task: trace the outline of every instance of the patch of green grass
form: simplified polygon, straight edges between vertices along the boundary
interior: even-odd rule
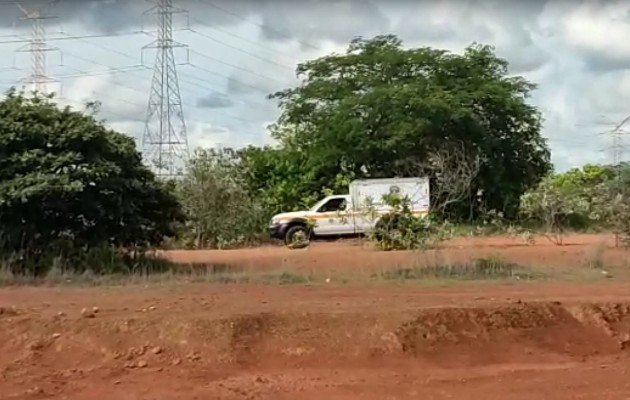
[[[432,279],[447,280],[504,280],[508,279],[523,280],[543,279],[545,275],[514,263],[509,263],[497,258],[479,258],[470,263],[461,263],[441,265],[421,266],[406,268],[399,268],[382,272],[377,278],[388,280],[398,280],[402,281],[411,280],[428,280]]]

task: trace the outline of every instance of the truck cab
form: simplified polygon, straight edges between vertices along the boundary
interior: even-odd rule
[[[307,211],[300,211],[277,214],[272,218],[270,226],[270,232],[272,237],[283,240],[288,244],[291,240],[287,236],[293,233],[297,233],[309,236],[323,236],[346,235],[355,234],[355,225],[353,220],[351,220],[353,207],[352,200],[350,195],[334,195],[323,198]]]

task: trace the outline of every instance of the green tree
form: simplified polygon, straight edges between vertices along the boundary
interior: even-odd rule
[[[260,148],[251,146],[239,151],[240,164],[243,170],[247,184],[253,195],[260,199],[267,210],[272,214],[303,209],[310,207],[326,193],[331,191],[342,194],[347,192],[352,176],[343,174],[338,171],[329,171],[332,175],[318,181],[313,173],[306,165],[308,158],[306,154],[298,148],[287,147],[279,148],[264,147]]]
[[[221,151],[209,150],[198,150],[188,163],[183,179],[178,184],[178,195],[187,216],[187,225],[183,235],[189,246],[200,248],[226,248],[256,243],[264,239],[271,216],[263,206],[260,197],[249,191],[247,184],[245,170],[237,153],[229,148]]]
[[[563,173],[554,175],[553,181],[555,186],[560,187],[567,187],[582,188],[586,191],[585,195],[592,196],[588,191],[593,190],[596,186],[615,178],[617,175],[617,169],[611,166],[587,164],[580,168],[573,168]]]
[[[433,153],[446,151],[457,143],[464,143],[467,155],[482,161],[477,176],[470,189],[470,201],[480,193],[484,208],[500,210],[507,216],[515,216],[521,195],[550,171],[550,153],[541,134],[541,115],[527,100],[535,85],[520,77],[508,77],[508,62],[496,56],[491,47],[473,44],[461,55],[429,48],[406,49],[395,35],[383,35],[369,39],[357,38],[352,41],[344,54],[333,54],[299,64],[297,72],[303,83],[299,86],[275,93],[270,97],[278,100],[283,113],[272,129],[273,136],[286,148],[303,153],[302,173],[310,178],[312,187],[333,187],[336,175],[371,178],[433,174],[434,170],[428,161]],[[457,210],[460,217],[470,212],[469,202],[461,201]]]
[[[68,107],[61,109],[47,97],[37,96],[30,99],[12,89],[0,103],[0,250],[4,258],[17,253],[20,259],[49,260],[49,256],[64,257],[73,251],[101,246],[148,246],[160,243],[165,237],[173,234],[174,223],[181,220],[183,216],[176,198],[141,162],[141,157],[132,138],[108,129],[94,118],[95,106],[90,104],[84,112],[75,111]],[[36,268],[46,268],[43,260]]]

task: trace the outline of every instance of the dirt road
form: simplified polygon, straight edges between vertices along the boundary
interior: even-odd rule
[[[614,247],[614,237],[610,235],[573,235],[565,237],[563,246],[558,246],[543,237],[535,237],[535,244],[529,245],[523,238],[483,237],[460,238],[446,242],[438,250],[382,252],[376,250],[369,244],[358,240],[333,243],[316,242],[308,248],[299,250],[291,250],[278,246],[270,246],[252,249],[219,251],[215,250],[203,251],[171,251],[166,253],[167,257],[177,262],[210,263],[238,266],[250,270],[289,270],[307,272],[317,272],[372,271],[387,268],[414,265],[429,265],[468,262],[475,257],[497,257],[509,262],[540,268],[570,268],[583,266],[597,261],[607,266],[630,266],[630,261],[627,251]]]
[[[222,285],[203,284],[154,288],[24,288],[0,289],[0,399],[263,399],[439,399],[624,399],[630,391],[630,284],[608,282],[595,284],[555,284],[545,283],[420,290],[412,287],[326,287]]]

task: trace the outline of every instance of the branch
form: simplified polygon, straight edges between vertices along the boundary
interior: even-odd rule
[[[416,162],[406,168],[408,173],[413,169],[415,174],[426,175],[430,176],[435,183],[431,186],[431,211],[441,213],[445,211],[448,206],[465,200],[471,195],[470,190],[474,181],[478,176],[482,160],[478,153],[469,149],[464,143],[460,142],[443,146],[440,150],[429,152],[424,162]]]

